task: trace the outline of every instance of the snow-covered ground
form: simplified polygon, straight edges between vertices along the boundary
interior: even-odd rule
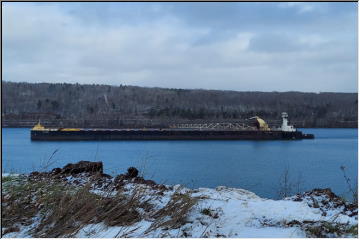
[[[214,189],[207,188],[189,189],[179,185],[171,186],[166,186],[166,190],[160,191],[149,185],[127,181],[123,187],[122,191],[130,196],[134,190],[143,192],[142,201],[148,201],[153,207],[153,212],[163,208],[171,201],[174,194],[185,194],[196,201],[187,214],[186,222],[177,228],[160,227],[154,228],[155,219],[149,215],[141,220],[129,226],[107,226],[104,222],[86,225],[79,230],[75,236],[81,238],[104,238],[127,237],[145,238],[172,237],[198,237],[261,238],[302,238],[307,236],[302,224],[312,224],[322,222],[334,224],[357,225],[357,209],[355,214],[346,213],[344,205],[335,205],[327,195],[320,191],[315,194],[288,198],[281,200],[274,200],[262,198],[253,193],[246,190],[225,187],[221,186]],[[33,225],[27,226],[20,226],[20,231],[7,233],[3,237],[9,238],[20,237],[31,237],[31,230],[37,223],[35,216]],[[101,187],[96,188],[94,183],[91,192],[99,195],[106,194]],[[65,177],[66,181],[70,183],[83,181],[83,178]],[[339,237],[333,234],[329,237]],[[355,237],[350,234],[346,237]],[[144,211],[139,208],[139,212]]]
[[[196,190],[192,190],[175,186],[174,190],[166,193],[163,198],[158,200],[157,205],[165,205],[170,199],[172,194],[179,190],[182,193],[191,193],[191,196],[200,199],[192,209],[188,216],[188,222],[179,229],[169,229],[146,232],[152,223],[151,221],[142,221],[130,227],[107,227],[103,224],[98,224],[85,227],[77,234],[77,237],[93,237],[112,238],[117,236],[138,237],[194,237],[230,237],[234,238],[245,237],[305,237],[305,233],[297,227],[284,227],[276,226],[277,223],[284,222],[295,219],[308,219],[310,220],[322,218],[320,212],[310,208],[304,203],[289,201],[277,201],[260,198],[253,193],[245,190],[220,187],[213,189],[202,188]],[[266,226],[272,221],[275,226]],[[210,210],[204,214],[204,209]]]
[[[77,237],[91,237],[112,238],[117,236],[136,237],[204,237],[255,238],[297,238],[306,237],[305,232],[298,227],[289,227],[285,225],[294,220],[301,222],[308,221],[325,221],[349,224],[357,224],[357,218],[348,216],[340,213],[340,209],[329,211],[330,214],[323,216],[323,212],[318,208],[309,207],[306,201],[296,202],[292,200],[275,200],[260,198],[255,194],[246,190],[223,187],[217,187],[216,189],[202,188],[194,190],[187,189],[177,185],[172,191],[168,191],[156,204],[161,206],[168,202],[172,194],[176,192],[187,193],[199,200],[188,215],[188,223],[182,226],[178,229],[169,229],[146,232],[152,223],[151,221],[142,221],[130,227],[107,227],[103,224],[89,225],[82,229],[77,235]],[[210,210],[204,215],[204,209]]]

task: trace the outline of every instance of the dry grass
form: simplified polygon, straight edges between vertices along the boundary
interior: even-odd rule
[[[19,223],[23,225],[29,225],[32,223],[32,219],[37,213],[41,205],[33,200],[45,195],[51,195],[54,191],[58,191],[58,185],[50,185],[45,182],[30,183],[21,177],[6,180],[8,181],[2,183],[3,190],[2,195],[2,223],[4,228],[10,228]]]
[[[177,228],[186,223],[187,216],[192,207],[196,204],[197,200],[196,198],[193,198],[188,194],[175,193],[172,197],[168,204],[163,208],[158,211],[152,216],[155,220],[154,222],[146,232],[149,232],[155,229],[161,228],[164,229],[173,229]]]
[[[4,232],[11,232],[20,230],[14,226],[33,224],[36,218],[36,223],[30,232],[33,237],[73,237],[86,225],[90,224],[103,223],[108,226],[122,226],[126,228],[143,219],[154,221],[148,231],[158,228],[177,228],[186,223],[187,214],[197,201],[188,194],[175,193],[167,205],[158,211],[154,212],[152,204],[150,204],[148,196],[143,188],[136,188],[132,189],[131,193],[119,191],[115,194],[110,190],[99,195],[92,192],[89,184],[81,187],[69,186],[61,182],[40,181],[36,182],[30,182],[26,180],[12,182],[10,179],[6,179],[6,186],[3,185],[2,204],[2,215]],[[143,200],[147,197],[147,201]]]
[[[356,225],[342,224],[338,223],[322,222],[321,221],[316,223],[302,226],[302,228],[306,233],[307,237],[312,238],[326,238],[333,237],[331,238],[338,237],[357,237],[358,235],[358,226]]]
[[[17,224],[28,225],[32,224],[34,216],[40,216],[40,223],[32,231],[33,237],[58,237],[63,236],[70,237],[75,235],[81,227],[87,224],[103,222],[107,225],[112,226],[127,226],[139,221],[141,217],[137,210],[137,208],[146,206],[148,211],[149,206],[140,201],[142,194],[140,191],[136,191],[130,196],[120,193],[110,198],[110,193],[100,196],[91,192],[89,185],[77,188],[66,186],[61,183],[51,183],[44,181],[35,183],[15,184],[6,186],[5,190],[2,195],[2,214],[4,233]]]
[[[34,237],[56,237],[65,236],[69,237],[76,233],[81,227],[90,222],[94,217],[96,206],[100,199],[98,196],[89,192],[88,185],[76,191],[75,193],[67,192],[60,193],[49,196],[43,201],[39,200],[40,204],[45,204],[47,209],[43,212],[43,216],[39,225],[34,229]]]
[[[100,196],[90,192],[90,186],[84,186],[72,194],[67,193],[60,197],[59,196],[54,198],[52,208],[43,219],[35,231],[34,237],[58,237],[63,236],[68,237],[72,237],[83,227],[88,224],[93,224],[103,222],[109,226],[129,226],[136,222],[140,221],[142,217],[137,209],[141,207],[140,200],[142,196],[141,192],[134,191],[134,193],[130,196],[120,193],[115,196]],[[47,226],[53,226],[50,228]]]

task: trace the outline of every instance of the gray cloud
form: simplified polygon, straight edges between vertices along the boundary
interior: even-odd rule
[[[120,84],[182,88],[195,88],[270,91],[338,91],[353,92],[357,91],[357,42],[356,5],[352,3],[299,3],[293,4],[271,3],[118,3],[50,3],[45,4],[15,3],[3,3],[3,80],[14,81],[45,82],[66,82]]]

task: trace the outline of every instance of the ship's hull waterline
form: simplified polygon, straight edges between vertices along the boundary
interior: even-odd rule
[[[223,130],[183,129],[130,129],[132,130],[124,129],[83,129],[76,131],[44,130],[31,130],[31,140],[38,141],[48,141],[55,140],[53,141],[99,140],[290,140],[313,139],[315,135],[309,134],[303,134],[301,131],[287,132],[275,130],[266,131],[252,130]]]

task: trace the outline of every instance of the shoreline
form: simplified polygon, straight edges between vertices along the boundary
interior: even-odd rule
[[[357,205],[346,202],[328,189],[316,189],[279,200],[262,198],[247,190],[225,187],[191,189],[178,185],[163,185],[140,177],[137,169],[129,168],[127,173],[113,177],[103,173],[103,162],[91,162],[84,161],[74,164],[68,164],[62,168],[56,168],[48,172],[32,172],[31,174],[15,176],[2,176],[4,203],[3,207],[4,237],[108,237],[217,237],[357,237]],[[75,226],[67,213],[72,211],[77,217]],[[26,207],[13,216],[9,216],[11,207],[19,210]],[[59,210],[54,203],[60,203],[65,196],[67,200]],[[16,192],[17,206],[11,206],[11,199]],[[32,200],[28,202],[29,193]],[[60,215],[64,221],[59,222]],[[16,222],[12,219],[23,219]],[[47,226],[53,226],[50,230]]]

